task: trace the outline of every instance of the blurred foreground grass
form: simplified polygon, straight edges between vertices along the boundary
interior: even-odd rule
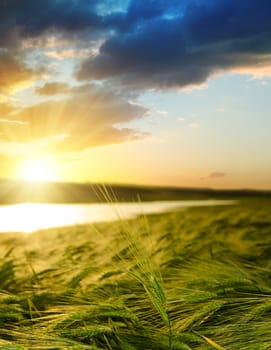
[[[178,212],[138,218],[134,220],[87,226],[81,226],[44,231],[33,234],[0,234],[0,349],[12,350],[33,349],[64,349],[153,350],[176,349],[182,350],[197,349],[258,350],[271,349],[271,221],[270,200],[253,200],[226,207],[195,208]]]

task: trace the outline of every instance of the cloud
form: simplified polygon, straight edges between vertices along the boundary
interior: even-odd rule
[[[165,110],[160,110],[159,109],[155,110],[155,112],[156,114],[165,116],[169,114],[169,112]]]
[[[227,174],[223,172],[219,171],[216,171],[212,172],[204,178],[207,179],[214,179],[221,178],[227,176]]]
[[[200,127],[200,124],[195,122],[191,123],[188,125],[188,126],[193,129],[196,129]]]
[[[64,94],[70,91],[70,86],[66,83],[54,82],[50,82],[52,83],[45,83],[42,87],[36,88],[36,93],[40,95],[49,95]]]
[[[94,93],[94,91],[101,93],[104,91],[105,95],[109,93],[109,90],[112,96],[112,92],[113,91],[108,88],[103,88],[99,89],[98,90],[96,85],[91,83],[78,85],[76,86],[69,85],[68,83],[62,82],[47,82],[43,86],[35,88],[35,92],[40,95],[51,96],[49,95],[53,96],[59,94],[70,94],[72,98],[76,98],[76,95],[80,95],[83,96]],[[130,105],[133,105],[144,109],[143,105],[130,101]],[[126,96],[127,97],[128,97],[128,93],[123,93],[124,101]],[[121,93],[117,94],[114,95],[116,96],[121,96]]]
[[[24,87],[31,85],[33,80],[39,75],[26,66],[22,60],[12,55],[8,51],[0,50],[0,93],[6,94],[17,90]]]
[[[83,0],[79,1],[63,0],[41,0],[37,1],[33,0],[19,0],[0,0],[0,33],[6,33],[0,37],[0,47],[13,47],[20,46],[22,39],[27,39],[41,36],[50,32],[73,34],[87,30],[93,32],[103,28],[102,18],[98,13],[98,6],[103,2],[98,0]]]
[[[131,0],[126,12],[112,14],[103,20],[115,29],[115,34],[108,38],[101,46],[98,55],[90,57],[84,61],[77,74],[78,80],[99,79],[113,79],[123,84],[141,88],[180,88],[202,84],[211,76],[229,71],[249,72],[256,69],[261,72],[265,71],[270,67],[271,49],[271,2],[267,0],[248,0],[244,1],[228,0],[155,1],[151,0],[145,1]]]
[[[200,86],[209,78],[215,75],[230,71],[246,74],[261,75],[270,74],[271,42],[271,4],[269,0],[248,0],[244,1],[228,0],[152,0],[140,1],[136,0],[124,1],[100,0],[42,0],[38,1],[30,0],[16,0],[0,0],[0,47],[12,50],[30,50],[47,47],[58,47],[58,50],[43,52],[45,56],[60,60],[67,58],[77,58],[85,60],[75,74],[79,80],[108,79],[138,88],[184,88]],[[63,43],[72,43],[82,49],[77,51]]]
[[[182,122],[183,121],[185,121],[185,118],[181,116],[180,115],[177,119]]]
[[[66,59],[81,59],[86,58],[94,51],[85,49],[80,50],[70,49],[61,49],[63,50],[51,51],[45,52],[45,56],[56,59],[60,61]]]
[[[219,107],[215,110],[220,113],[225,113],[227,111],[226,108],[222,107]]]
[[[146,137],[145,133],[138,130],[120,127],[122,123],[126,123],[133,120],[142,118],[147,111],[144,107],[127,101],[125,97],[113,92],[108,89],[96,87],[95,85],[87,85],[76,88],[71,88],[69,93],[66,98],[59,100],[51,100],[10,112],[5,115],[0,123],[0,140],[7,142],[28,143],[36,141],[40,141],[40,148],[52,151],[64,152],[82,150],[94,146],[108,144],[125,142],[141,138]],[[68,86],[63,86],[58,83],[47,83],[42,89],[48,94],[68,90]]]
[[[0,103],[0,118],[6,118],[4,117],[10,113],[14,112],[16,109],[16,107],[15,107],[10,104],[5,102],[6,103]]]

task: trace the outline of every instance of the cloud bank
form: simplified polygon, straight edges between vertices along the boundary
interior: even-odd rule
[[[23,0],[0,0],[0,47],[10,50],[21,49],[25,40],[55,36],[88,48],[91,53],[77,70],[76,75],[79,80],[105,80],[112,79],[126,85],[142,88],[178,88],[201,84],[213,75],[226,71],[255,72],[259,70],[264,71],[270,66],[271,44],[271,4],[269,0],[248,0],[244,1],[228,0],[154,0],[113,2],[109,0]],[[103,42],[94,55],[90,38],[95,38]]]
[[[32,105],[21,107],[0,103],[0,140],[7,142],[32,142],[36,140],[44,140],[45,147],[58,151],[80,150],[97,145],[121,142],[145,137],[145,133],[133,129],[121,127],[120,124],[145,117],[146,111],[142,106],[131,102],[130,90],[139,94],[147,89],[161,89],[184,88],[200,85],[214,75],[229,71],[253,74],[271,74],[271,0],[248,0],[244,1],[228,0],[127,0],[119,1],[101,0],[0,0],[0,97],[8,95],[20,88],[28,86],[35,81],[39,81],[35,90],[36,96],[44,101],[37,99]],[[55,80],[52,71],[48,66],[46,80],[41,85],[41,64],[32,64],[42,58],[57,66],[67,59],[74,60],[76,56],[76,61],[72,79],[81,85]]]
[[[172,1],[142,1],[132,0],[126,12],[114,17],[105,19],[115,27],[115,34],[107,39],[100,48],[98,55],[92,56],[85,60],[77,74],[78,79],[82,80],[91,79],[115,79],[126,85],[137,86],[143,88],[175,88],[201,84],[213,75],[226,71],[242,69],[253,72],[257,68],[262,68],[270,65],[271,43],[271,3],[267,0],[259,1],[255,0],[239,1],[232,0]]]

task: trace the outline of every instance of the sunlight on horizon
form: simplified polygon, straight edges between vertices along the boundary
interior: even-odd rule
[[[35,158],[27,159],[21,166],[18,172],[18,177],[21,179],[29,181],[57,181],[58,179],[57,168],[55,161],[51,158],[47,157],[42,157],[38,158]]]

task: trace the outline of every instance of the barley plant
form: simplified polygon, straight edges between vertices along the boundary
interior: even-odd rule
[[[126,350],[271,350],[271,259],[271,224],[270,201],[253,199],[227,207],[195,208],[178,212],[138,217],[132,220],[121,220],[113,223],[71,227],[47,230],[31,234],[0,234],[0,350],[55,350],[59,349]]]

